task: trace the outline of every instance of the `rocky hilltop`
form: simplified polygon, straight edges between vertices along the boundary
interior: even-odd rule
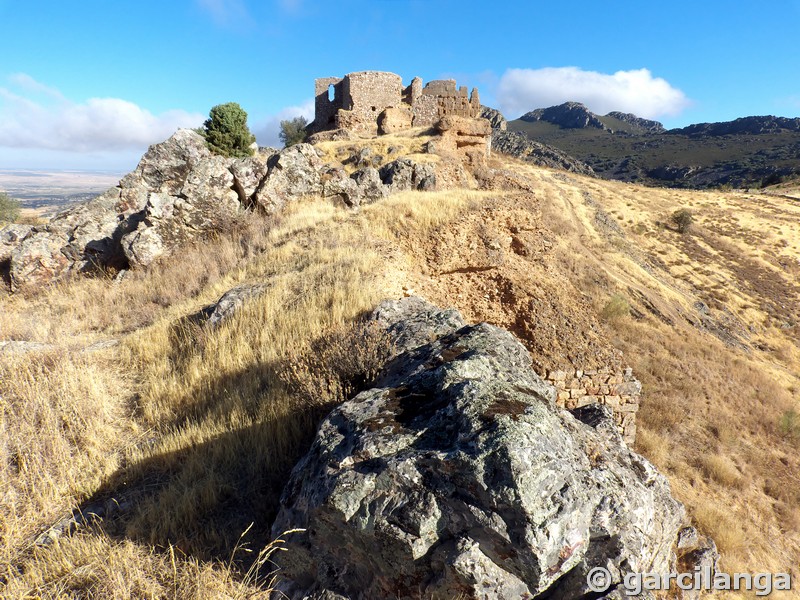
[[[581,129],[585,128],[608,129],[602,121],[595,114],[590,112],[583,104],[574,102],[568,102],[560,105],[542,109],[537,109],[521,116],[519,120],[527,122],[533,122],[542,121],[550,123],[566,129]]]
[[[436,177],[430,166],[400,158],[383,165],[380,170],[365,165],[352,173],[323,163],[317,150],[311,144],[299,144],[280,151],[263,149],[253,158],[231,159],[213,155],[202,137],[192,130],[184,129],[148,150],[134,171],[123,178],[117,186],[88,202],[69,207],[56,215],[45,225],[35,227],[11,225],[0,229],[0,263],[6,263],[11,290],[39,286],[78,273],[146,267],[184,245],[211,233],[230,229],[244,210],[272,214],[290,201],[313,195],[335,198],[350,206],[373,201],[403,189],[433,189]]]
[[[700,188],[724,185],[739,187],[755,187],[776,183],[800,174],[800,119],[766,116],[745,117],[730,122],[697,124],[678,129],[666,130],[661,123],[620,112],[611,112],[604,116],[596,115],[581,103],[569,102],[560,105],[531,111],[508,124],[508,130],[522,134],[531,140],[551,147],[589,166],[602,178],[657,185]],[[501,148],[505,153],[525,155],[521,144]]]
[[[434,598],[621,599],[625,574],[716,569],[719,550],[743,563],[761,553],[776,565],[800,547],[792,528],[797,460],[791,422],[778,434],[777,416],[792,415],[797,314],[796,255],[790,252],[797,209],[765,196],[744,222],[758,231],[773,225],[788,233],[760,247],[761,236],[730,223],[730,212],[745,213],[752,197],[717,194],[653,190],[604,182],[554,151],[527,143],[529,164],[488,153],[488,140],[523,144],[522,134],[502,131],[503,116],[483,109],[484,120],[447,115],[430,128],[370,137],[334,136],[237,161],[213,156],[197,134],[183,130],[149,149],[135,171],[106,193],[41,225],[0,228],[0,256],[15,290],[2,299],[0,376],[4,431],[2,484],[25,526],[0,511],[0,525],[12,533],[2,584],[18,597],[91,589],[97,596],[115,597],[123,564],[139,596],[193,598],[212,589],[233,598],[260,595],[291,599]],[[680,204],[698,208],[696,233],[680,233],[660,224]],[[621,127],[658,128],[628,114],[582,130],[622,139]],[[586,576],[600,566],[610,578],[594,590]],[[280,568],[275,581],[257,573],[270,559]],[[241,544],[266,551],[242,559]],[[69,277],[97,271],[116,278]],[[53,489],[43,500],[25,494]]]

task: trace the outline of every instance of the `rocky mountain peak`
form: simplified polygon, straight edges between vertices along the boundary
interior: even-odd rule
[[[520,120],[529,122],[542,121],[548,122],[566,129],[577,129],[591,127],[599,129],[607,129],[597,115],[588,110],[586,106],[577,102],[567,102],[559,105],[541,109],[537,109],[522,116]]]

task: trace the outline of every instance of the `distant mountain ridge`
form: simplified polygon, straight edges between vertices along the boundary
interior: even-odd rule
[[[727,122],[694,124],[686,127],[667,130],[660,122],[617,111],[599,116],[579,102],[567,102],[560,105],[533,110],[508,123],[508,131],[523,134],[531,140],[554,148],[591,167],[602,178],[676,187],[702,188],[729,185],[740,187],[755,187],[779,182],[785,179],[800,176],[800,118],[768,116],[749,116]]]

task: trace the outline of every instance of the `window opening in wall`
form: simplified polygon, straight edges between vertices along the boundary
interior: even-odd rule
[[[335,86],[332,84],[330,84],[328,90],[328,99],[331,103],[335,100]]]

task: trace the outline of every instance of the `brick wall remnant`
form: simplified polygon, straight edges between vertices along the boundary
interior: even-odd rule
[[[347,74],[342,78],[331,77],[321,78],[315,81],[315,119],[309,127],[310,134],[335,129],[343,129],[366,135],[376,135],[378,131],[378,117],[389,108],[411,111],[411,126],[432,126],[445,116],[472,118],[480,116],[481,108],[477,88],[468,95],[466,87],[457,88],[455,80],[434,80],[423,87],[420,77],[415,77],[409,86],[403,87],[401,77],[393,73],[374,71],[364,71]],[[329,97],[333,85],[333,98]]]
[[[631,445],[635,442],[636,432],[636,414],[639,410],[642,387],[640,382],[634,377],[630,368],[619,371],[608,368],[596,370],[556,370],[547,372],[545,379],[557,389],[557,404],[560,408],[571,409],[578,408],[594,403],[607,405],[612,411],[621,434],[626,442]]]

